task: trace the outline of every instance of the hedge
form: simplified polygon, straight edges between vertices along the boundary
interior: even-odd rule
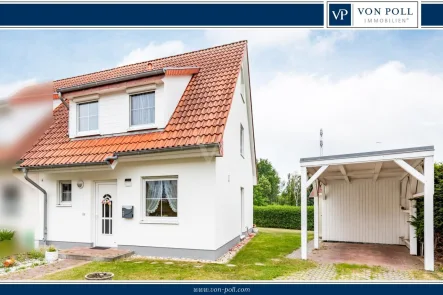
[[[271,205],[269,206],[254,206],[254,223],[258,227],[280,228],[293,229],[301,229],[301,207],[291,206]],[[314,226],[314,206],[308,206],[308,230],[313,230]]]

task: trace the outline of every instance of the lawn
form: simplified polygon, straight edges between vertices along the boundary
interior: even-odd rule
[[[287,254],[291,253],[294,249],[299,248],[301,243],[299,231],[289,230],[260,229],[259,234],[250,241],[229,263],[236,266],[231,267],[224,264],[207,263],[205,264],[175,261],[171,264],[165,264],[165,261],[143,260],[132,260],[128,261],[122,260],[111,262],[94,262],[68,270],[49,275],[43,278],[49,280],[83,280],[86,273],[101,271],[111,272],[115,274],[114,280],[269,280],[295,272],[308,269],[316,265],[311,262],[284,258]],[[256,265],[258,263],[265,265]]]

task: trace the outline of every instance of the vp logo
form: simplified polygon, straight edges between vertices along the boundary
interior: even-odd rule
[[[351,26],[352,13],[352,9],[351,4],[343,3],[330,3],[328,4],[329,12],[329,26]]]
[[[342,22],[343,21],[345,16],[348,15],[348,10],[344,9],[340,9],[336,12],[337,11],[332,11],[333,17],[334,15],[335,20],[339,20],[339,18]]]

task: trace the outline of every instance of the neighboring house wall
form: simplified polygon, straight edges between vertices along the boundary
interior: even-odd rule
[[[246,97],[244,102],[241,96],[242,88],[240,76],[239,78],[236,87],[223,139],[223,157],[216,158],[216,178],[217,186],[213,193],[217,196],[216,207],[217,220],[216,235],[216,241],[217,245],[222,245],[224,241],[232,239],[239,236],[241,232],[246,232],[246,227],[251,230],[253,221],[253,173],[252,165],[256,161],[252,159],[249,127],[248,114],[247,110],[250,106],[250,102]],[[244,228],[241,227],[241,187],[244,187]],[[240,123],[244,128],[244,155],[240,155]]]
[[[142,91],[144,90],[137,91],[141,87],[133,87],[126,90],[122,90],[111,92],[88,95],[81,97],[75,97],[70,100],[69,121],[69,136],[72,138],[78,136],[77,115],[78,110],[76,106],[80,103],[90,101],[98,101],[98,114],[99,112],[98,126],[99,130],[94,134],[101,135],[126,133],[131,129],[130,118],[130,95],[133,93],[126,93],[134,90],[134,94],[152,91],[150,90]],[[160,129],[165,127],[184,92],[192,76],[172,76],[170,77],[165,77],[158,83],[152,85],[152,90],[155,90],[155,123],[151,128]]]
[[[328,182],[326,194],[326,200],[321,201],[322,207],[322,240],[354,242],[390,244],[402,244],[400,237],[404,237],[408,235],[409,228],[408,223],[408,215],[401,210],[400,201],[400,181],[397,179],[380,179],[374,183],[371,179],[366,180],[353,180],[351,184],[341,181],[332,181]]]
[[[41,173],[40,184],[48,193],[48,241],[57,242],[72,242],[92,244],[95,240],[95,181],[108,180],[117,180],[117,196],[114,202],[115,246],[126,245],[173,248],[215,250],[215,195],[211,193],[215,183],[215,166],[213,158],[208,159],[191,159],[146,161],[119,163],[115,170],[63,173]],[[160,177],[163,176],[178,176],[178,224],[152,224],[141,223],[142,177]],[[59,180],[72,180],[72,205],[68,207],[57,206],[58,188]],[[121,214],[122,206],[134,205],[134,219],[123,219]],[[127,177],[131,179],[133,184],[126,188],[124,181]],[[84,186],[81,190],[76,186],[78,180],[83,180]]]

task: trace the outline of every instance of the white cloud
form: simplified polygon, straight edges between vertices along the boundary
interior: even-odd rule
[[[0,84],[0,100],[2,100],[6,99],[20,89],[24,87],[32,85],[36,83],[36,79],[28,79],[30,80],[17,81],[12,83]]]
[[[144,48],[138,48],[133,50],[127,55],[123,59],[119,64],[119,66],[135,63],[146,61],[158,58],[166,57],[174,55],[183,53],[185,50],[185,46],[183,42],[176,40],[168,41],[163,43],[151,42]]]
[[[258,157],[270,158],[282,175],[298,168],[299,157],[319,156],[319,129],[324,128],[324,155],[435,144],[437,152],[436,156],[437,160],[443,160],[443,154],[437,147],[443,147],[443,117],[441,113],[443,106],[441,95],[443,91],[443,76],[421,71],[408,70],[403,63],[392,61],[370,71],[336,81],[332,81],[328,76],[303,75],[298,73],[281,73],[266,84],[253,86],[253,99],[256,141]]]

